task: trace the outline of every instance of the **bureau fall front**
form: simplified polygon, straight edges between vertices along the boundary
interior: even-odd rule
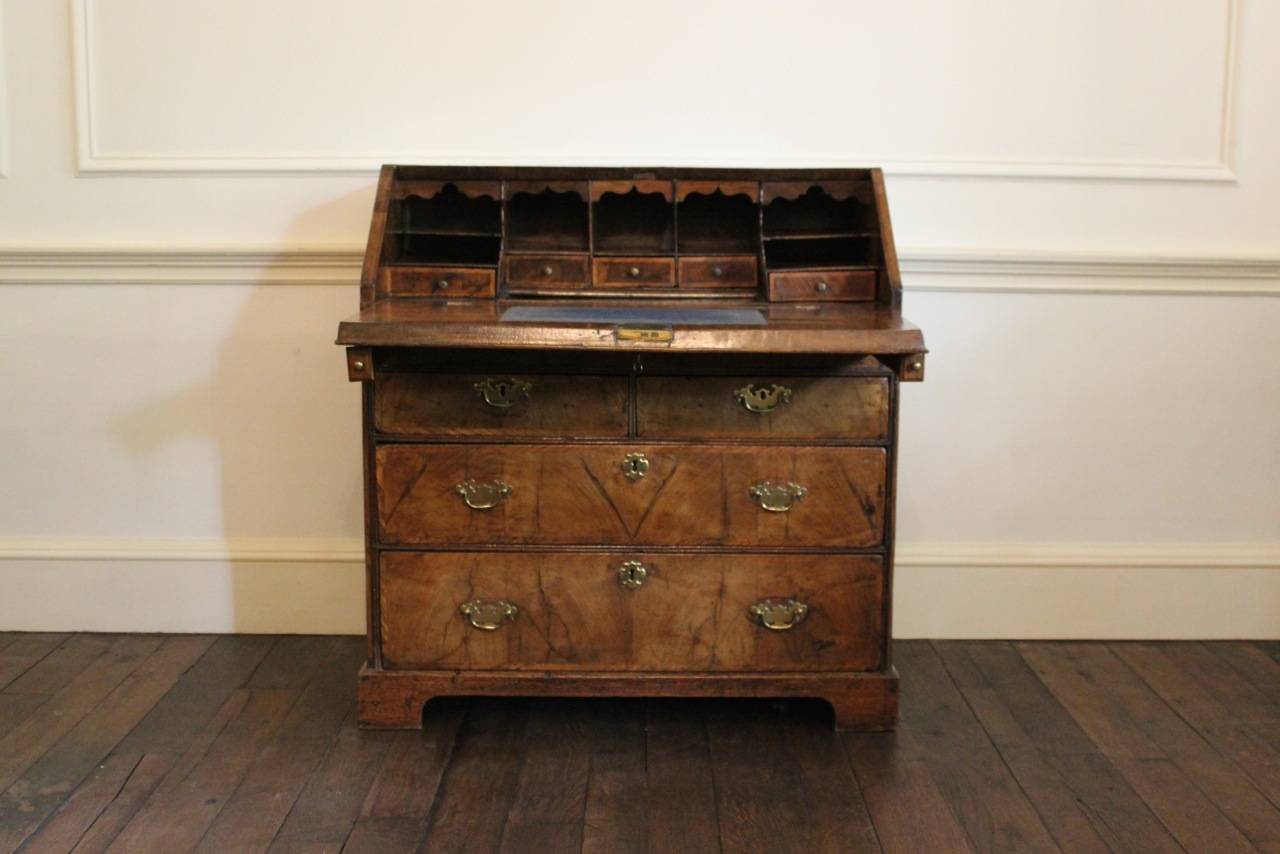
[[[351,379],[363,385],[368,660],[359,684],[360,722],[375,729],[420,727],[424,703],[441,695],[674,696],[809,697],[829,701],[839,728],[888,729],[897,717],[897,681],[890,641],[899,383],[923,379],[922,333],[900,316],[901,286],[881,175],[878,170],[724,170],[430,167],[386,166],[381,172],[362,276],[360,313],[338,327]]]

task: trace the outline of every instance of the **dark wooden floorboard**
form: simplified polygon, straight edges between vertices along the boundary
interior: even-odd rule
[[[600,700],[589,703],[590,718],[583,730],[583,745],[588,755],[589,767],[581,846],[582,854],[638,854],[647,850],[647,803],[637,794],[645,791],[647,783],[645,723],[646,711],[644,702],[636,699]]]
[[[654,853],[683,850],[696,854],[720,851],[719,828],[715,788],[706,729],[702,717],[702,703],[679,700],[653,700],[648,703],[646,713],[646,785],[644,791],[647,849]]]
[[[511,813],[526,754],[529,704],[526,700],[483,699],[474,701],[459,732],[431,811],[423,850],[445,854],[460,852],[491,852],[499,850],[507,817]],[[575,745],[564,745],[567,750],[574,751]]]
[[[208,636],[179,635],[168,638],[73,728],[55,744],[0,796],[0,813],[12,806],[22,816],[19,822],[0,821],[0,850],[13,850],[36,830],[64,801],[67,793],[74,790],[153,707],[156,703],[211,645],[214,639]]]
[[[423,836],[446,769],[450,762],[467,709],[466,703],[444,698],[428,704],[421,731],[366,734],[390,740],[343,850],[350,852],[386,852],[415,850]]]
[[[1071,852],[1143,850],[1153,852],[1175,852],[1183,850],[1114,766],[1037,677],[1011,644],[996,642],[943,642],[934,644],[954,682],[1061,848]]]
[[[808,852],[1091,851],[1280,851],[1280,644],[1261,642],[1162,643],[910,642],[899,644],[903,717],[897,733],[832,733],[828,708],[812,701],[451,699],[430,703],[420,732],[360,732],[356,723],[353,692],[364,643],[355,638],[154,636],[0,633],[0,851],[45,852],[159,851],[390,852],[402,851],[627,852],[803,851]]]
[[[779,704],[746,700],[725,700],[700,704],[705,718],[713,773],[720,842],[723,851],[735,853],[758,851],[766,838],[771,850],[797,853],[829,849],[821,847],[820,830],[809,814],[809,804],[805,803],[803,774],[790,752]]]
[[[23,773],[65,735],[74,728],[155,651],[163,642],[158,636],[120,636],[100,658],[70,681],[41,707],[39,714],[30,716],[0,739],[0,792],[5,792],[19,780]]]
[[[857,779],[845,758],[839,735],[832,728],[831,713],[824,702],[808,701],[787,703],[787,713],[783,716],[784,752],[797,769],[801,785],[801,802],[814,836],[814,851],[835,852],[878,852],[882,849]]]
[[[0,689],[3,689],[63,643],[70,636],[60,633],[33,633],[12,636],[0,651]]]
[[[531,703],[529,723],[525,732],[524,756],[518,781],[506,819],[499,850],[507,854],[534,851],[556,854],[581,851],[591,756],[585,742],[585,734],[590,722],[590,703],[561,700],[536,700]]]
[[[934,649],[926,642],[902,643],[895,656],[902,677],[901,694],[902,715],[921,744],[937,785],[966,833],[974,849],[981,852],[1013,851],[1044,852],[1059,850],[1040,817],[950,677]]]
[[[351,706],[350,686],[364,660],[364,645],[359,638],[332,638],[317,652],[322,663],[270,742],[260,753],[202,839],[197,850],[214,854],[225,851],[261,851],[268,848],[309,778],[337,737],[338,731]]]
[[[278,641],[245,682],[249,697],[238,712],[213,739],[208,748],[184,776],[158,788],[114,841],[109,850],[142,850],[187,851],[197,845],[231,797],[260,754],[271,744],[315,672],[326,663],[323,657],[331,639],[288,637]]]
[[[964,832],[940,791],[928,766],[926,756],[909,723],[901,722],[896,732],[888,733],[842,733],[841,739],[846,759],[854,772],[877,834],[878,842],[887,854],[915,854],[919,852],[967,852],[973,850]]]
[[[1017,647],[1034,670],[1187,851],[1255,851],[1234,815],[1240,801],[1256,801],[1257,792],[1244,774],[1235,769],[1177,715],[1149,686],[1104,643],[1020,643]]]

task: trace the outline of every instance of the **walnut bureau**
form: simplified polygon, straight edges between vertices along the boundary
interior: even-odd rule
[[[360,313],[338,327],[350,377],[363,388],[368,657],[359,682],[359,720],[372,729],[420,727],[424,702],[441,695],[595,695],[812,697],[830,702],[838,728],[890,729],[897,715],[897,679],[889,646],[899,383],[923,379],[924,338],[900,313],[901,285],[880,170],[749,170],[526,168],[385,166],[380,175],[360,287]]]

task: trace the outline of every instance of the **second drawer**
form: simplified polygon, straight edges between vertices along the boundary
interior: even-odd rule
[[[872,548],[883,542],[887,453],[883,448],[810,448],[785,446],[585,445],[445,445],[387,444],[376,448],[379,539],[385,545],[569,544],[770,547]]]

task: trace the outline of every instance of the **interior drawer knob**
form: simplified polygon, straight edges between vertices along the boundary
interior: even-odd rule
[[[784,631],[793,628],[805,620],[809,610],[806,604],[793,599],[764,599],[750,606],[748,610],[749,617],[760,626],[771,631]]]
[[[636,278],[640,277],[641,273],[641,269],[637,266],[631,266],[627,272],[628,276],[632,278]]]
[[[623,563],[617,572],[620,585],[627,589],[637,589],[643,585],[647,576],[647,569],[641,561],[630,560]]]
[[[807,493],[806,489],[797,483],[775,484],[769,481],[763,481],[749,487],[748,491],[751,496],[757,499],[760,507],[766,511],[777,512],[785,512],[791,509],[795,501],[802,499]]]
[[[468,507],[477,510],[485,510],[494,508],[510,495],[513,487],[500,480],[496,480],[489,483],[479,483],[472,479],[468,479],[455,485],[455,491],[460,494]]]
[[[487,378],[475,383],[473,387],[483,398],[487,405],[497,408],[509,408],[521,400],[529,397],[532,389],[531,383],[512,378],[506,379]]]
[[[815,286],[816,291],[820,293],[825,293],[829,290],[829,286],[827,282],[823,281],[818,281]]]
[[[724,274],[724,269],[720,266],[714,266],[711,271],[713,277],[718,278],[722,278]]]
[[[754,384],[749,384],[734,391],[734,396],[748,411],[762,413],[770,412],[791,400],[793,390],[778,384],[773,384],[768,387],[757,388]]]
[[[549,277],[554,274],[554,268],[550,265],[544,265],[541,269],[542,276]]]
[[[448,289],[450,286],[450,281],[446,278],[441,278],[437,280],[436,285],[437,289],[442,290]]]
[[[489,601],[476,599],[462,604],[459,609],[460,613],[464,615],[474,628],[485,631],[493,631],[498,629],[507,621],[514,620],[518,613],[518,608],[513,604],[504,600]]]

